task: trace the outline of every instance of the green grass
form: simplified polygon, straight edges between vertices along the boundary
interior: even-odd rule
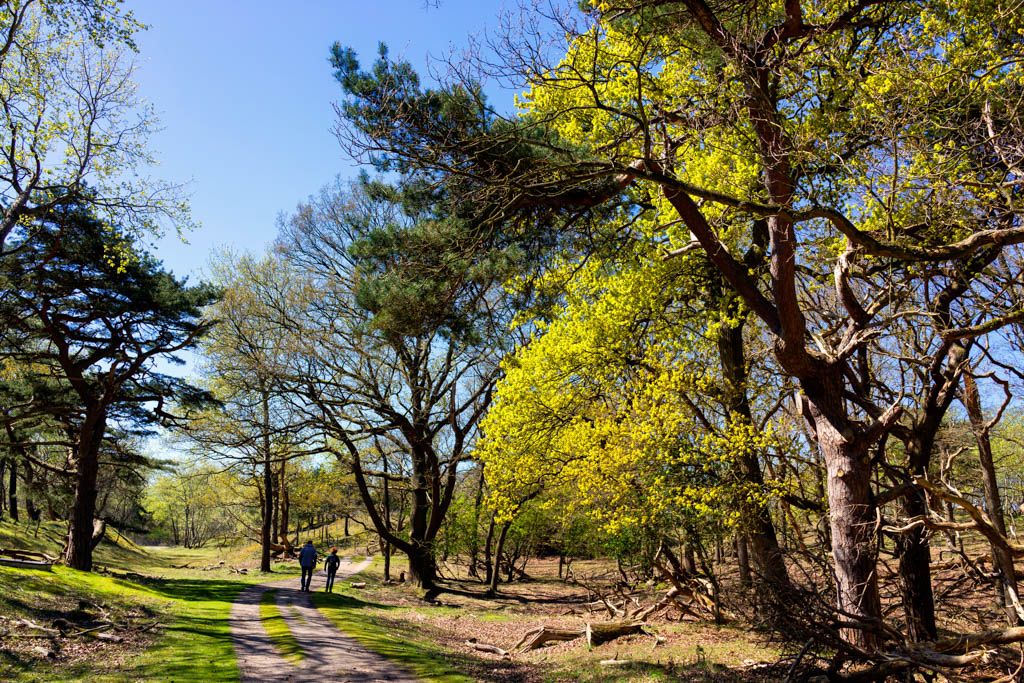
[[[241,576],[229,568],[252,561],[251,555],[233,548],[180,549],[176,548],[143,549],[113,531],[95,552],[96,573],[79,572],[59,565],[51,572],[0,567],[0,617],[26,617],[44,625],[76,608],[81,600],[104,606],[116,620],[139,613],[136,623],[160,622],[162,626],[134,644],[108,645],[75,663],[52,663],[22,651],[0,650],[0,680],[39,681],[97,681],[103,683],[134,681],[237,681],[239,674],[228,627],[231,603],[246,586],[268,579],[257,571]],[[7,520],[0,521],[0,547],[36,550],[59,556],[67,526],[54,522],[13,524]],[[275,577],[288,576],[297,572],[294,564],[275,564]],[[174,568],[188,563],[190,568]],[[218,567],[204,572],[206,566]]]
[[[264,592],[261,596],[259,612],[262,623],[267,633],[278,652],[287,660],[293,663],[300,663],[304,655],[302,649],[289,628],[276,602],[277,591],[272,589]]]
[[[159,619],[163,606],[150,592],[136,585],[107,576],[77,571],[56,565],[51,572],[0,567],[0,613],[10,617],[26,617],[47,627],[53,619],[67,617],[83,600],[102,607],[118,623],[132,622],[143,626]],[[106,660],[97,662],[86,660],[71,664],[54,665],[23,653],[4,651],[0,654],[0,680],[43,681],[97,679],[96,674],[102,674],[105,667],[116,668],[124,659],[132,657],[131,646],[111,645]],[[47,645],[47,640],[34,640],[32,644]]]
[[[131,662],[120,676],[106,679],[112,681],[171,681],[175,682],[236,681],[240,677],[230,635],[229,617],[231,606],[241,591],[249,585],[267,580],[267,576],[256,572],[243,576],[230,573],[230,568],[205,571],[196,568],[174,569],[169,565],[192,564],[202,566],[214,564],[224,558],[229,565],[237,551],[230,549],[193,549],[167,548],[150,552],[136,571],[161,578],[146,582],[147,589],[154,595],[169,601],[170,623],[156,643]],[[274,564],[275,576],[287,576],[296,572],[294,565]]]
[[[373,611],[392,609],[384,605],[365,602],[345,592],[326,593],[316,592],[311,595],[314,604],[337,628],[367,649],[384,657],[421,679],[441,683],[472,683],[472,678],[458,672],[453,666],[451,660],[453,656],[432,641],[416,635],[412,628],[396,634],[395,624],[390,624]]]

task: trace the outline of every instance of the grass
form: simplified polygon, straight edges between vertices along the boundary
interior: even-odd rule
[[[762,661],[775,661],[780,653],[770,646],[752,641],[748,634],[739,628],[709,624],[688,623],[684,624],[661,624],[656,628],[659,635],[667,638],[667,643],[654,648],[651,637],[636,636],[622,639],[593,648],[577,646],[556,649],[549,653],[538,652],[532,657],[543,657],[549,669],[548,681],[577,681],[581,683],[622,682],[641,683],[684,680],[697,682],[742,681],[756,679],[735,668],[745,660]],[[602,665],[600,661],[614,659],[626,662],[612,666]]]
[[[358,579],[366,584],[363,589],[353,589],[349,578],[337,581],[334,593],[313,592],[312,601],[336,627],[367,649],[385,657],[422,680],[450,683],[536,678],[552,681],[699,681],[750,680],[736,665],[745,659],[772,660],[779,654],[740,629],[701,624],[659,624],[658,629],[667,641],[655,649],[650,638],[627,638],[592,649],[575,645],[542,650],[507,661],[478,654],[463,645],[469,636],[508,647],[541,620],[558,619],[571,588],[549,576],[552,568],[537,562],[538,581],[502,587],[506,597],[488,601],[473,595],[442,594],[443,606],[425,604],[414,585],[383,586],[380,557]],[[49,640],[0,641],[0,680],[48,681],[85,680],[107,683],[135,681],[237,681],[239,674],[229,630],[229,609],[241,590],[268,577],[257,572],[240,576],[231,567],[253,566],[252,548],[141,548],[114,534],[98,548],[95,559],[102,572],[85,574],[57,565],[52,573],[0,567],[0,628],[6,620],[26,617],[43,624],[76,612],[82,600],[97,605],[117,622],[144,625],[159,621],[162,626],[118,644],[82,638],[66,640],[58,663],[34,655],[31,647]],[[58,553],[64,539],[64,524],[16,525],[0,521],[0,545]],[[275,593],[269,590],[262,598],[259,612],[273,643],[285,658],[295,663],[305,656],[275,601]],[[277,564],[277,577],[296,573],[295,565]],[[625,665],[601,666],[601,659],[634,660]],[[405,567],[402,558],[395,558],[392,569],[395,575]],[[466,584],[472,594],[476,584]]]
[[[351,589],[344,588],[342,592],[329,593],[317,592],[311,595],[314,605],[341,631],[367,649],[384,657],[421,679],[441,683],[471,683],[474,679],[457,671],[451,662],[452,656],[431,640],[416,636],[413,630],[404,630],[400,635],[394,631],[393,626],[375,613],[388,607],[384,605],[366,602],[346,592]]]
[[[55,618],[75,619],[72,615],[85,602],[97,606],[116,623],[149,624],[159,619],[163,607],[155,596],[139,586],[107,576],[77,571],[56,565],[51,572],[0,567],[0,613],[11,618],[27,618],[48,627]],[[34,681],[95,679],[107,670],[115,670],[134,656],[136,648],[147,644],[156,636],[148,635],[119,644],[100,643],[89,638],[71,639],[64,644],[65,654],[77,655],[68,662],[54,664],[25,653],[35,646],[50,647],[47,638],[14,643],[24,647],[0,651],[0,679]],[[104,653],[101,662],[91,658],[94,652]]]
[[[51,572],[0,567],[0,616],[11,618],[26,617],[44,625],[58,617],[66,617],[83,600],[100,605],[119,623],[138,614],[135,623],[160,622],[163,626],[125,644],[101,643],[84,638],[67,642],[61,662],[45,660],[31,653],[31,645],[49,641],[23,641],[14,649],[8,639],[0,650],[0,680],[125,682],[130,681],[236,681],[239,675],[230,635],[228,618],[232,602],[245,587],[268,578],[257,572],[239,576],[229,567],[253,563],[250,555],[231,548],[182,549],[178,548],[142,549],[114,533],[96,549],[95,560],[100,573],[79,572],[59,565]],[[35,550],[59,555],[66,527],[62,523],[17,524],[0,520],[0,546]],[[294,565],[275,564],[276,577],[296,573]]]
[[[299,663],[303,658],[303,652],[299,644],[290,630],[276,602],[277,592],[274,588],[264,592],[261,596],[259,612],[262,623],[267,633],[278,652],[287,660],[293,663]]]

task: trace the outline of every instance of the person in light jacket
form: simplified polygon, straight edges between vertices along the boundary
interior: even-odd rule
[[[307,541],[300,551],[299,556],[299,562],[301,570],[301,575],[300,580],[301,586],[300,591],[309,592],[311,579],[314,571],[317,565],[317,552],[311,540]]]

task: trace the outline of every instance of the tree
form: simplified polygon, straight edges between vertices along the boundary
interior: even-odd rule
[[[139,171],[153,161],[145,142],[157,123],[153,114],[137,97],[129,56],[134,47],[133,36],[142,26],[119,0],[13,0],[0,7],[0,149],[0,258],[13,249],[9,240],[19,225],[25,227],[47,216],[54,208],[76,204],[90,207],[99,220],[136,235],[157,231],[166,218],[181,229],[188,225],[187,209],[174,185],[146,180]]]
[[[279,283],[285,292],[289,273],[276,258],[270,257],[260,260],[227,256],[218,264],[217,273],[224,292],[222,299],[208,311],[208,323],[215,326],[203,347],[207,385],[219,405],[192,416],[184,433],[187,440],[205,456],[261,470],[259,489],[261,504],[261,571],[269,572],[273,545],[281,543],[288,547],[287,534],[275,536],[274,520],[280,489],[274,480],[287,461],[317,449],[303,445],[305,421],[301,413],[292,406],[275,371],[286,351],[287,341],[270,322],[278,311],[265,299],[261,299],[261,287],[267,283]]]
[[[748,402],[746,415],[737,413],[730,384],[721,379],[729,369],[718,361],[717,337],[735,324],[718,318],[717,300],[696,300],[684,285],[703,287],[706,266],[698,252],[667,261],[639,249],[636,258],[610,264],[591,258],[586,265],[566,264],[573,272],[563,309],[505,364],[505,375],[497,386],[495,404],[482,423],[485,438],[479,450],[491,488],[490,502],[506,522],[534,495],[561,490],[567,512],[588,513],[609,537],[633,528],[670,539],[678,528],[690,527],[725,530],[756,528],[765,518],[772,535],[760,541],[776,543],[773,556],[757,555],[766,601],[785,591],[788,580],[766,505],[774,492],[761,481],[758,455],[773,447],[767,416],[755,415]],[[759,476],[756,480],[740,470],[740,464],[752,460]],[[751,390],[744,380],[742,392]]]
[[[211,326],[200,319],[202,308],[215,301],[219,293],[208,285],[188,286],[161,268],[160,264],[126,238],[91,216],[85,207],[58,208],[15,235],[13,255],[5,259],[3,316],[14,323],[3,331],[0,344],[13,362],[34,369],[28,380],[46,397],[30,404],[29,418],[37,405],[60,422],[64,435],[60,442],[69,448],[75,471],[75,493],[64,560],[75,569],[91,570],[94,519],[97,509],[97,480],[104,441],[112,428],[175,421],[169,405],[172,400],[183,405],[203,400],[204,394],[182,380],[156,371],[158,361],[174,360],[174,354],[195,346]]]
[[[200,548],[216,538],[230,538],[234,535],[236,524],[227,507],[235,502],[229,498],[239,485],[238,477],[230,472],[222,472],[208,465],[189,465],[177,471],[160,476],[146,490],[144,504],[154,526],[154,532],[163,535],[176,545],[182,545],[187,548]]]
[[[279,247],[289,263],[293,290],[301,293],[302,305],[286,304],[278,283],[263,281],[264,306],[277,311],[278,334],[288,336],[284,380],[325,434],[325,447],[350,465],[364,506],[380,538],[409,556],[411,575],[424,589],[436,586],[435,540],[450,506],[461,464],[467,459],[504,350],[507,307],[495,296],[499,281],[486,266],[442,262],[415,262],[412,267],[446,269],[437,279],[402,279],[409,271],[389,268],[398,261],[398,247],[409,240],[426,244],[458,239],[460,218],[435,197],[411,187],[402,197],[383,185],[367,181],[349,189],[331,188],[301,207],[283,228]],[[370,480],[400,482],[412,498],[407,536],[399,534],[379,512]],[[402,457],[403,465],[390,472],[368,468],[381,455]],[[413,308],[417,290],[423,294],[421,307]],[[453,270],[464,274],[464,278],[448,277]],[[435,259],[442,252],[423,250]]]
[[[905,464],[904,477],[916,483],[927,463],[930,424],[948,408],[946,388],[969,341],[1022,318],[1018,300],[988,265],[1000,253],[1014,262],[1024,231],[1019,222],[1016,144],[1019,138],[1019,15],[1006,8],[949,3],[785,3],[781,6],[682,2],[600,3],[599,7],[567,19],[553,29],[558,41],[570,37],[564,57],[548,43],[507,36],[505,73],[528,86],[517,121],[501,121],[465,82],[442,90],[422,89],[407,65],[381,58],[370,73],[361,72],[353,54],[336,47],[333,59],[346,94],[339,134],[350,150],[430,177],[455,176],[465,201],[517,211],[567,211],[631,199],[635,212],[654,211],[668,251],[698,247],[770,338],[776,365],[798,387],[814,441],[825,462],[836,601],[850,653],[879,648],[882,617],[876,570],[874,464],[888,434],[909,414],[901,433],[922,443],[921,455]],[[923,345],[937,376],[920,384],[921,413],[902,395],[890,396],[880,378],[897,331],[924,310],[932,324]],[[766,232],[765,270],[750,271],[739,252],[757,243]],[[921,486],[913,482],[894,495],[922,497]]]

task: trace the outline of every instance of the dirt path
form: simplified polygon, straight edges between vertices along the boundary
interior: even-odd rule
[[[299,578],[295,577],[253,586],[244,590],[232,606],[230,621],[231,634],[239,665],[242,683],[262,683],[268,681],[306,682],[329,680],[347,681],[353,683],[371,683],[379,681],[414,683],[416,679],[384,658],[367,650],[339,631],[312,605],[309,595],[298,590]],[[277,653],[260,620],[259,607],[262,594],[269,589],[277,589],[277,603],[286,623],[303,651],[303,660],[297,664],[292,664]],[[337,575],[337,582],[368,567],[370,559],[357,563],[343,561]],[[326,576],[321,570],[313,578],[311,590],[323,590]]]

